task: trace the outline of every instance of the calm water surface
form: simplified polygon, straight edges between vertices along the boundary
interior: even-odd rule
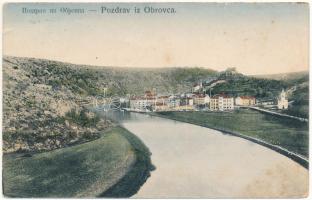
[[[141,114],[131,113],[122,122],[123,126],[136,135],[145,143],[152,153],[152,163],[156,166],[156,170],[151,173],[151,176],[134,197],[135,198],[171,198],[224,197],[305,197],[308,193],[308,170],[298,164],[290,159],[265,147],[237,137],[226,135],[211,129],[189,124],[161,118],[148,116]]]

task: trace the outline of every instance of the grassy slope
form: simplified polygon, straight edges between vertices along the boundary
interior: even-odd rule
[[[128,191],[136,191],[149,175],[151,167],[148,149],[140,141],[137,137],[120,127],[116,127],[102,135],[101,139],[79,145],[52,151],[44,153],[36,154],[31,157],[22,157],[16,158],[16,155],[5,155],[3,158],[3,185],[5,196],[20,197],[92,197],[101,195],[115,184],[118,183],[130,174],[127,181],[129,182],[132,177],[138,178],[138,171],[142,181],[137,180]],[[125,191],[119,191],[118,196],[126,196],[130,194],[121,194]]]
[[[296,116],[307,118],[309,117],[309,88],[308,81],[306,84],[302,84],[297,90],[295,90],[289,98],[290,101],[295,101],[291,104],[293,105],[289,107],[288,110],[284,110],[285,113]]]
[[[147,179],[150,175],[150,171],[155,169],[151,162],[150,156],[151,154],[146,146],[139,139],[139,138],[127,131],[123,131],[122,134],[129,142],[134,148],[134,151],[136,155],[136,160],[134,164],[128,173],[116,184],[98,196],[103,197],[109,197],[114,198],[129,197],[137,193],[140,186],[144,184]]]
[[[204,112],[169,112],[159,113],[159,115],[169,118],[204,126],[214,128],[235,132],[260,139],[272,144],[281,146],[291,151],[307,157],[308,155],[308,124],[285,118],[280,118],[251,110],[244,110],[240,109],[232,113],[218,112],[220,113]]]

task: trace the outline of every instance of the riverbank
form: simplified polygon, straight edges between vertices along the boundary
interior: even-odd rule
[[[146,180],[150,176],[150,172],[153,168],[151,163],[149,150],[137,137],[122,127],[117,126],[103,133],[99,139],[82,144],[43,153],[34,154],[30,157],[23,156],[23,154],[8,154],[3,156],[3,187],[4,195],[10,197],[85,197],[129,197],[135,193]]]
[[[281,119],[275,116],[265,114],[257,111],[246,109],[242,109],[232,112],[171,112],[153,113],[152,115],[163,117],[179,121],[185,122],[210,128],[241,137],[242,137],[270,148],[291,158],[307,168],[308,164],[308,125],[307,123],[289,119]]]
[[[278,112],[265,109],[259,108],[260,107],[255,107],[249,106],[251,107],[246,106],[248,107],[244,107],[247,108],[259,111],[265,113],[278,116],[283,117],[289,118],[291,119],[298,120],[303,122],[307,122],[308,124],[308,118],[304,118],[290,115]]]
[[[124,198],[129,197],[135,194],[150,176],[150,171],[152,171],[156,168],[152,164],[150,158],[151,154],[148,149],[140,139],[136,136],[125,129],[121,133],[128,141],[132,147],[134,152],[136,156],[136,159],[134,163],[131,168],[126,175],[115,184],[103,193],[99,195],[99,197],[120,198]]]

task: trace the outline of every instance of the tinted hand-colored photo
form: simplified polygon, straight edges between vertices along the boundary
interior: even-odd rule
[[[309,5],[305,3],[8,3],[3,6],[3,52],[2,63],[3,85],[2,173],[3,195],[10,198],[121,198],[303,198],[308,196],[309,166]]]

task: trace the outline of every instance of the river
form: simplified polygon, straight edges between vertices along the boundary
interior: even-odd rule
[[[288,197],[305,197],[308,193],[308,170],[290,159],[272,150],[244,139],[222,133],[211,129],[167,119],[157,117],[153,117],[142,114],[132,113],[127,118],[122,121],[123,126],[136,135],[142,140],[152,153],[152,162],[156,168],[146,182],[140,189],[134,198],[219,198],[275,197],[277,198]]]

